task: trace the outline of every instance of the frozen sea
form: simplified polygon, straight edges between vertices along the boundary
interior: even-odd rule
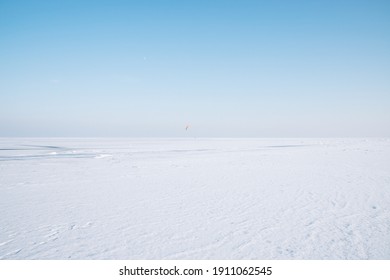
[[[390,259],[390,139],[202,139],[198,138],[140,139],[0,138],[0,259]]]

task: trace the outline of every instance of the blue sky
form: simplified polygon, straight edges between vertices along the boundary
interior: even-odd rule
[[[390,1],[194,1],[10,1],[0,0],[0,136],[157,137],[369,137],[390,137]],[[185,132],[186,123],[192,126]]]

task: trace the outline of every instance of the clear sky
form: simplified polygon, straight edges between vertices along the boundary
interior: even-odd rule
[[[97,1],[36,1],[0,0],[0,136],[33,136],[182,137],[190,136],[208,137],[390,137],[390,1],[359,0],[317,1],[240,0],[148,1]]]

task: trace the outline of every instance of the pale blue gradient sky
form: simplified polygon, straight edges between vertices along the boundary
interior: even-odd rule
[[[211,137],[390,137],[390,1],[183,1],[28,1],[0,0],[0,136],[130,136],[183,137],[188,136]],[[185,124],[190,124],[191,128],[185,132]]]

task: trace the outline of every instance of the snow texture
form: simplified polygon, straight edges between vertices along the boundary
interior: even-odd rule
[[[390,259],[390,139],[145,139],[53,139],[0,138],[0,259]]]

